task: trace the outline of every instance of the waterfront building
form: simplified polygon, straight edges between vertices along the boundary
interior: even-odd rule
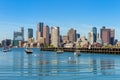
[[[45,44],[50,44],[50,30],[48,25],[47,25],[43,27],[43,36],[45,39]]]
[[[39,38],[37,42],[38,43],[41,45],[45,44],[45,38],[43,37],[39,37]]]
[[[53,45],[55,47],[59,47],[60,45],[60,38],[59,27],[55,27],[57,26],[51,28],[51,45]]]
[[[20,31],[22,35],[21,34],[22,40],[23,42],[24,40],[24,27],[20,27],[19,29],[19,33]]]
[[[101,31],[101,38],[103,42],[104,45],[113,44],[114,42],[114,33],[115,35],[114,31],[115,33],[114,29],[106,29],[104,25],[103,28],[99,31]]]
[[[93,31],[92,31],[88,33],[88,40],[90,44],[93,44],[94,42],[94,35]]]
[[[2,42],[2,46],[10,46],[12,43],[11,44],[12,40],[10,39],[4,39],[6,40],[2,40],[1,44]]]
[[[72,27],[68,32],[68,40],[73,43],[76,42],[76,29],[75,31]]]
[[[87,48],[89,44],[85,36],[83,36],[79,39],[82,40],[80,42],[80,46],[83,48]]]
[[[28,29],[28,39],[33,38],[33,29],[29,28]]]
[[[111,29],[110,32],[111,36],[110,34],[110,42],[113,46],[115,43],[114,44],[115,40],[115,29]]]
[[[19,47],[23,47],[24,42],[23,41],[19,41],[18,43]]]
[[[74,47],[74,43],[66,43],[64,46],[64,48],[73,48]]]
[[[63,35],[62,37],[62,41],[63,43],[67,43],[68,41],[68,36],[67,35]]]
[[[43,29],[44,23],[40,22],[37,24],[37,25],[36,38],[37,42],[39,39],[39,37],[43,37]]]
[[[18,48],[19,44],[19,40],[13,40],[12,44],[13,46],[17,46]]]
[[[17,40],[24,41],[24,28],[22,26],[19,31],[15,32],[14,32],[13,36],[14,36],[13,40]]]
[[[102,41],[99,35],[99,33],[97,33],[97,38],[96,42],[101,44],[102,45],[103,45]]]
[[[94,42],[96,42],[97,38],[97,29],[98,28],[94,27],[92,29]]]
[[[29,44],[34,43],[34,41],[35,43],[34,38],[29,38],[28,41]]]

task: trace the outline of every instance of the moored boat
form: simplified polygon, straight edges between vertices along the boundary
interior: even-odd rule
[[[34,52],[30,49],[26,48],[25,51],[27,54],[32,54]]]
[[[57,50],[56,52],[59,53],[63,53],[65,51],[61,50]]]
[[[78,51],[77,49],[74,53],[75,56],[81,56],[79,49]]]

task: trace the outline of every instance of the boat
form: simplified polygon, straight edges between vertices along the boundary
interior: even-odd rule
[[[61,50],[57,50],[56,52],[59,53],[63,53],[65,51]]]
[[[33,52],[30,48],[26,48],[25,51],[27,54],[32,54]]]
[[[2,51],[3,52],[8,52],[12,50],[8,47],[4,47]]]
[[[74,53],[75,56],[81,56],[79,49],[78,51],[77,49]]]

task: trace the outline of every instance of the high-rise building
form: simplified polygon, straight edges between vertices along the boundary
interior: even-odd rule
[[[59,37],[60,35],[59,31],[59,27],[55,27],[57,26],[51,28],[51,45],[53,45],[55,47],[59,47],[60,45],[60,41]]]
[[[20,31],[18,32],[21,32],[23,40],[24,42],[24,27],[20,27]]]
[[[37,25],[36,38],[37,42],[41,36],[42,38],[43,36],[43,29],[44,23],[40,22],[37,24]]]
[[[78,32],[76,35],[76,39],[80,38],[80,34]]]
[[[50,44],[50,32],[49,25],[48,27],[47,25],[43,27],[43,37],[45,38],[45,42],[46,44]]]
[[[28,29],[28,39],[33,38],[33,29],[29,28]]]
[[[43,29],[44,23],[40,22],[37,24],[37,31],[42,32],[43,32]]]
[[[88,33],[88,40],[90,44],[93,44],[94,42],[94,35],[93,31],[92,31]]]
[[[73,43],[76,42],[76,29],[75,31],[72,27],[68,32],[68,37],[69,41]]]
[[[97,38],[97,29],[98,28],[94,27],[92,29],[94,42],[96,42]]]
[[[12,40],[10,39],[4,39],[6,40],[2,40],[1,44],[2,42],[2,46],[10,46],[12,44]]]
[[[24,28],[22,26],[18,32],[14,32],[13,36],[14,36],[13,40],[25,41],[24,40]]]
[[[113,46],[114,45],[115,37],[115,31],[116,30],[112,29],[110,31],[111,36],[110,34],[111,39],[110,37],[110,42]]]
[[[113,29],[106,29],[104,25],[103,28],[101,30],[101,38],[103,42],[104,45],[113,44],[114,42],[114,34],[115,34]]]

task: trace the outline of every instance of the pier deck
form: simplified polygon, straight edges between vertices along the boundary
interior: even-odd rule
[[[120,54],[120,48],[89,48],[91,49],[88,48],[41,48],[42,51],[57,51],[59,49],[59,50],[63,50],[65,52],[75,52],[76,50],[80,50],[80,52],[87,53],[95,53],[108,54]]]

